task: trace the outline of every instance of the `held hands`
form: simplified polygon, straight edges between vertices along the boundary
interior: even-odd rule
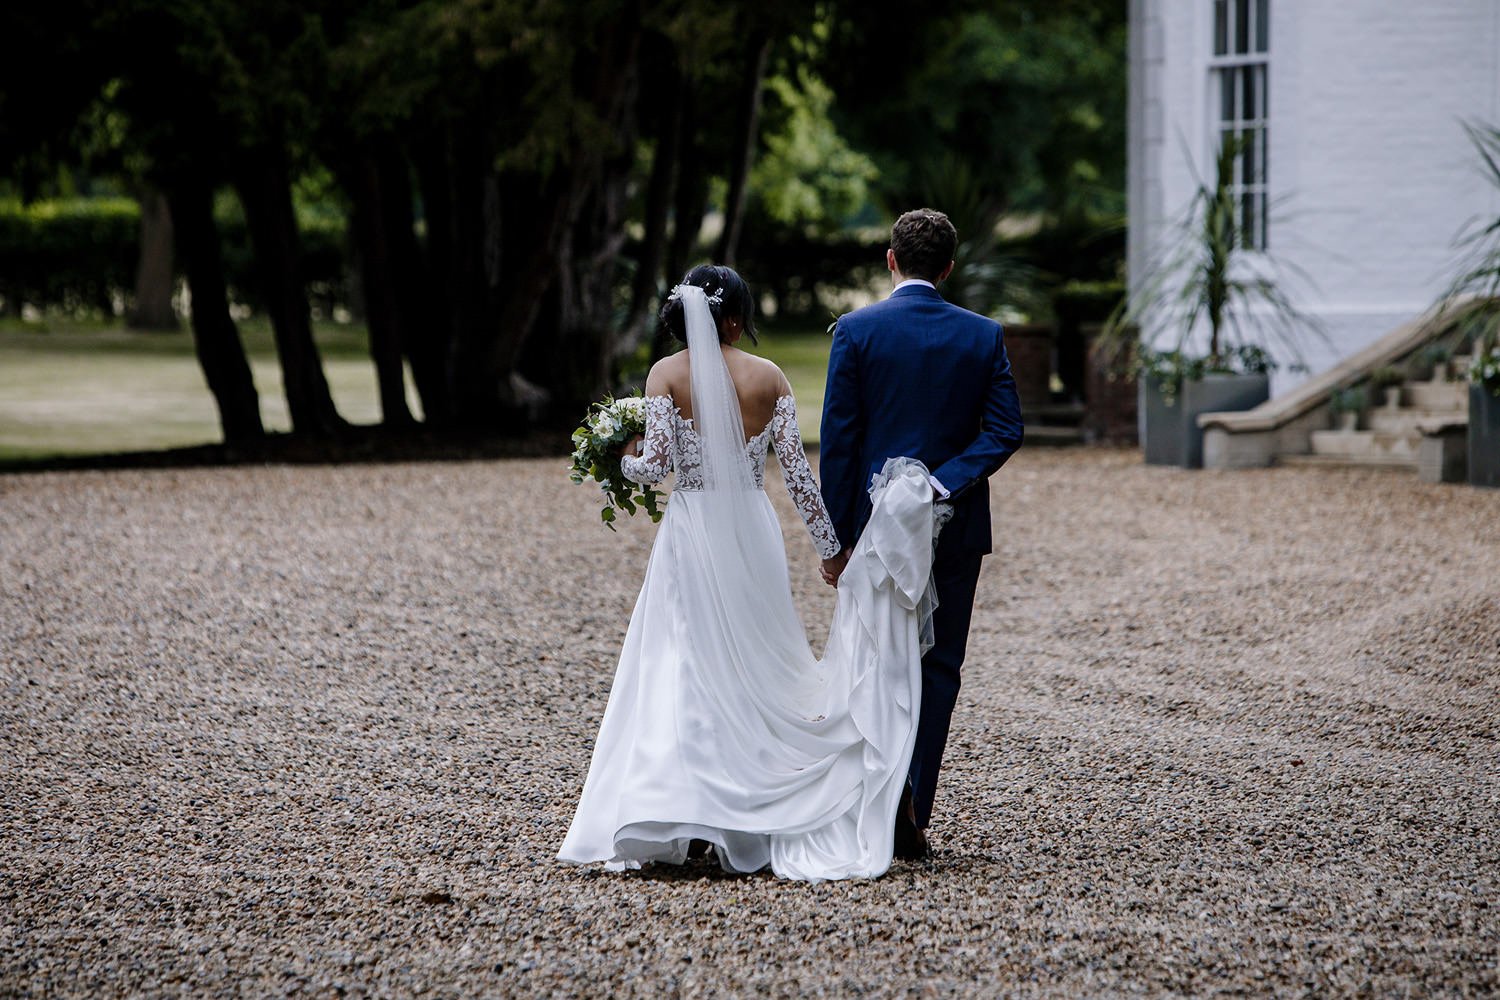
[[[638,457],[642,452],[642,448],[644,441],[644,437],[638,434],[633,436],[622,445],[620,454],[622,459],[626,457]]]
[[[824,582],[833,587],[837,587],[839,578],[846,567],[849,560],[849,549],[844,549],[834,556],[823,560],[820,567],[820,574]]]

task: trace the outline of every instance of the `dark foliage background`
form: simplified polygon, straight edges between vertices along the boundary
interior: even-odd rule
[[[823,326],[844,292],[881,276],[886,227],[897,212],[924,202],[950,211],[964,236],[951,293],[973,309],[1043,320],[1115,294],[1123,246],[1125,7],[1059,0],[966,0],[926,12],[892,4],[614,0],[265,0],[78,0],[9,6],[0,15],[0,291],[3,308],[126,314],[134,326],[173,325],[187,300],[195,346],[231,443],[263,434],[236,316],[245,306],[270,318],[295,434],[324,435],[344,427],[327,388],[309,316],[343,315],[367,323],[386,425],[410,425],[402,369],[409,364],[428,425],[467,432],[558,425],[658,351],[651,318],[669,281],[702,258],[732,263],[748,275],[779,320]]]

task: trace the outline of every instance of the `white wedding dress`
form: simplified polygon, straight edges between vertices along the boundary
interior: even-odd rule
[[[792,599],[781,527],[762,486],[766,453],[774,444],[790,493],[823,557],[840,549],[801,445],[791,396],[779,399],[771,424],[746,441],[738,404],[701,288],[684,291],[695,418],[686,421],[668,397],[649,398],[645,455],[625,461],[630,478],[654,483],[675,467],[676,480],[631,619],[582,796],[558,858],[573,863],[603,862],[614,870],[656,861],[681,864],[694,837],[711,842],[724,869],[746,873],[770,866],[778,876],[809,881],[882,875],[892,861],[894,819],[913,745],[920,701],[922,639],[933,605],[930,576],[936,520],[926,468],[914,460],[893,459],[873,487],[874,512],[840,580],[835,614],[822,660],[813,657]]]

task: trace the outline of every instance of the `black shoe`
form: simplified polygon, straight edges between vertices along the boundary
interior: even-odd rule
[[[690,840],[686,856],[688,860],[695,860],[706,856],[713,845],[708,841],[703,839],[694,838]]]
[[[896,813],[894,835],[894,857],[906,860],[921,860],[929,855],[929,846],[926,836],[916,823],[912,798],[912,791],[909,781],[903,791]]]

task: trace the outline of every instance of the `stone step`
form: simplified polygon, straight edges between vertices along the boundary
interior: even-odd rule
[[[1467,410],[1468,402],[1468,389],[1467,382],[1408,382],[1403,385],[1403,406],[1428,411],[1448,411]]]
[[[1378,464],[1399,464],[1416,466],[1421,437],[1419,433],[1393,433],[1375,430],[1357,431],[1313,431],[1310,435],[1311,451],[1315,456],[1347,459],[1355,463]]]
[[[1299,455],[1277,455],[1276,464],[1288,466],[1307,467],[1360,467],[1367,468],[1376,467],[1415,472],[1417,468],[1417,463],[1400,460],[1389,460],[1359,459],[1341,456],[1303,454]]]
[[[1419,433],[1419,427],[1450,422],[1458,417],[1466,414],[1466,410],[1459,413],[1449,409],[1433,410],[1405,407],[1395,410],[1379,406],[1366,411],[1365,422],[1369,430],[1398,434]]]
[[[1032,424],[1028,423],[1024,430],[1024,438],[1026,446],[1062,446],[1080,444],[1085,440],[1082,428],[1075,426],[1063,426]]]
[[[1077,403],[1046,403],[1023,408],[1023,417],[1028,425],[1034,422],[1039,424],[1069,426],[1081,425],[1087,414],[1087,407]]]

